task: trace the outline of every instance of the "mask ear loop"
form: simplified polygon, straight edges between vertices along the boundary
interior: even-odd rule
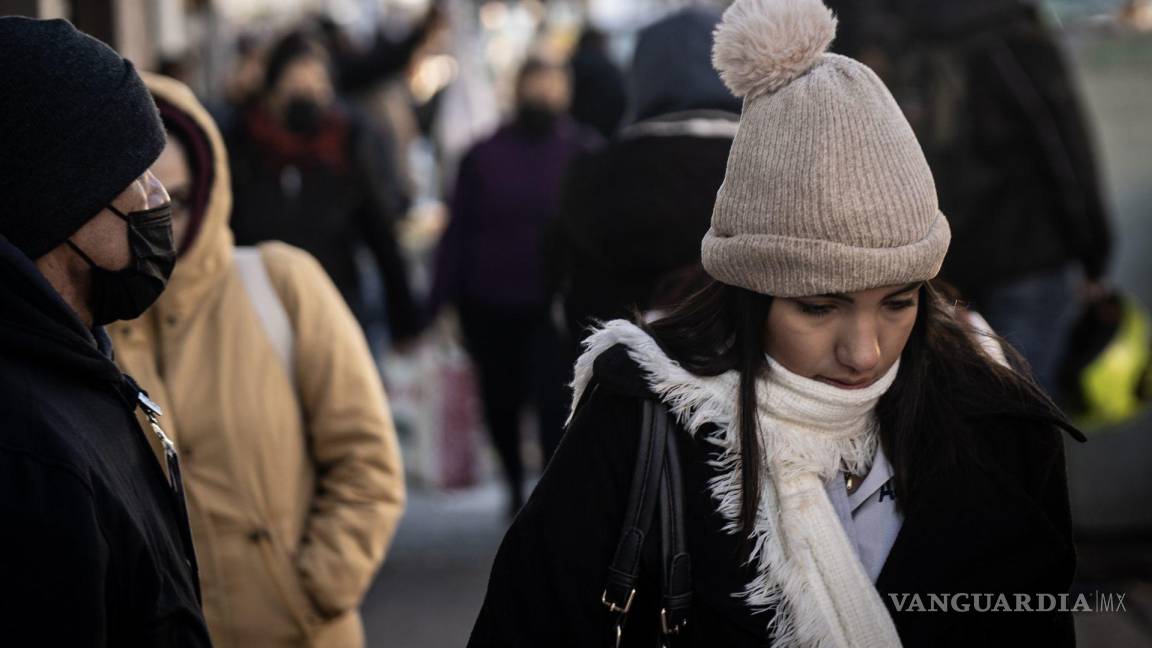
[[[64,241],[91,267],[100,267],[78,246],[70,239]],[[130,222],[127,216],[112,205],[110,204],[106,207],[113,213],[126,222]]]
[[[76,252],[89,266],[94,268],[99,267],[82,249],[69,239],[64,242]]]

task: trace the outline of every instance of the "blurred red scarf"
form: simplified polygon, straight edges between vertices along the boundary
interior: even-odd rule
[[[263,107],[254,107],[247,112],[245,121],[249,133],[254,143],[266,153],[275,164],[282,166],[292,165],[300,167],[325,166],[341,172],[349,166],[348,154],[349,150],[348,135],[349,128],[347,120],[339,110],[330,110],[324,118],[316,134],[307,136],[297,134],[286,129]]]

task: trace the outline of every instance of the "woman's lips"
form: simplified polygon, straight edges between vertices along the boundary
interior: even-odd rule
[[[820,376],[815,379],[838,388],[850,390],[862,389],[872,384],[875,380],[868,379],[857,381],[846,381]]]

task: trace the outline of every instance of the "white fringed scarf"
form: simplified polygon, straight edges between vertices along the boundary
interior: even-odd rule
[[[739,594],[753,611],[776,610],[769,626],[775,648],[884,648],[901,646],[894,624],[828,498],[824,484],[844,470],[857,475],[867,474],[878,442],[873,408],[898,374],[898,364],[876,383],[860,390],[844,390],[790,373],[769,357],[770,369],[757,387],[760,435],[767,467],[755,527],[749,532],[754,548],[751,556],[758,574]],[[709,424],[717,428],[704,439],[721,449],[715,464],[720,473],[708,485],[729,533],[738,533],[742,493],[740,439],[738,412],[739,375],[734,371],[712,377],[696,376],[672,361],[646,333],[630,322],[618,320],[607,323],[585,342],[585,351],[576,364],[573,402],[577,404],[591,378],[596,357],[617,344],[623,344],[646,375],[649,386],[681,424],[693,435]]]

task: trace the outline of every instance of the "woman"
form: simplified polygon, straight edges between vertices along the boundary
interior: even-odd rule
[[[412,295],[407,269],[396,238],[395,226],[407,208],[407,199],[401,187],[388,134],[374,127],[357,111],[346,105],[337,94],[329,53],[308,35],[295,31],[281,38],[267,53],[262,90],[241,112],[224,134],[231,166],[233,201],[231,224],[237,244],[249,246],[275,239],[302,248],[317,258],[363,326],[371,323],[371,310],[356,262],[357,248],[367,248],[377,266],[383,283],[390,339],[403,347],[418,337],[423,323]]]
[[[664,319],[645,326],[615,320],[591,337],[576,369],[576,410],[553,462],[502,544],[470,646],[608,646],[615,640],[614,623],[623,621],[622,646],[656,645],[657,638],[682,646],[1072,645],[1074,638],[1069,612],[987,612],[1003,593],[1009,610],[1037,606],[1037,594],[1067,592],[1074,566],[1060,428],[1077,434],[1029,378],[993,359],[932,286],[951,239],[946,218],[938,211],[932,177],[913,134],[887,90],[872,72],[855,60],[823,53],[834,35],[835,21],[819,0],[736,0],[718,28],[713,60],[731,89],[745,99],[742,118],[702,252],[703,266],[715,282]],[[686,545],[691,558],[692,601],[686,624],[662,638],[659,531],[645,541],[633,604],[604,597],[609,565],[620,537],[645,400],[656,400],[672,416],[682,458]]]
[[[188,88],[173,79],[144,74],[168,134],[167,145],[152,168],[170,190],[174,205],[173,233],[180,255],[164,295],[139,318],[108,327],[119,366],[132,374],[165,413],[160,422],[179,451],[192,536],[198,560],[203,609],[214,647],[356,648],[365,644],[359,607],[384,559],[404,509],[405,489],[399,446],[385,393],[360,328],[336,288],[315,259],[302,250],[282,243],[267,243],[255,248],[235,248],[228,225],[231,197],[228,157],[216,125]]]

